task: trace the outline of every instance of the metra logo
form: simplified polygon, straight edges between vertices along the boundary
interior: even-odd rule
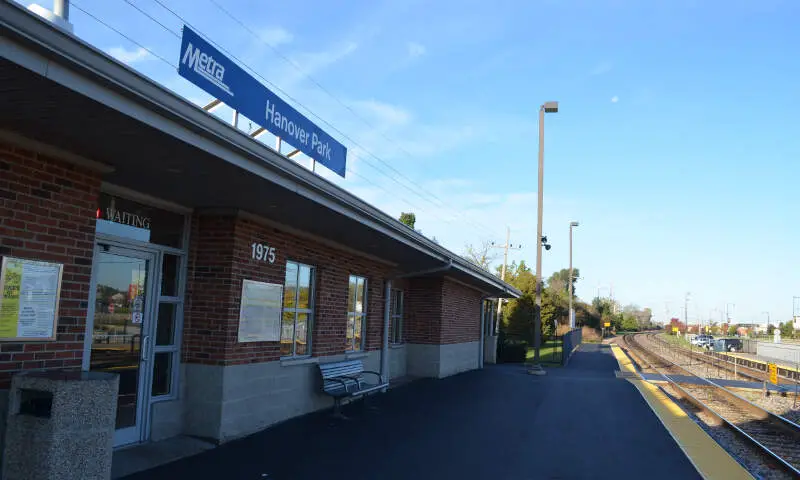
[[[225,68],[220,64],[211,56],[204,53],[190,43],[189,42],[183,56],[181,62],[193,70],[230,95],[234,95],[228,85],[224,83]]]

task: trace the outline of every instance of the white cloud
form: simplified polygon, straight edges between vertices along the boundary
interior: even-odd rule
[[[411,113],[401,107],[386,103],[374,100],[367,100],[365,101],[357,101],[351,102],[351,106],[363,116],[378,122],[382,125],[393,126],[405,125],[410,121],[412,117]]]
[[[417,58],[426,54],[427,50],[425,46],[419,43],[415,42],[408,42],[407,46],[408,54],[409,58],[412,59]]]
[[[297,56],[294,60],[301,68],[305,74],[311,75],[316,72],[336,63],[355,52],[358,48],[358,44],[354,42],[345,42],[331,49],[323,51],[303,54]]]
[[[286,30],[280,27],[269,27],[262,29],[258,32],[261,39],[274,47],[292,42],[294,38],[292,34]]]
[[[619,97],[615,95],[610,99],[611,103],[617,103],[619,101]]]
[[[126,64],[130,65],[135,63],[153,58],[147,50],[142,47],[138,47],[132,50],[125,49],[124,47],[119,46],[115,47],[107,48],[106,52],[120,61]]]
[[[594,67],[590,72],[590,75],[594,76],[601,75],[608,73],[612,70],[613,66],[610,62],[603,62]]]

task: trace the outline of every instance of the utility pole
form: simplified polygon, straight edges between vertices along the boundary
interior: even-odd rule
[[[690,294],[690,292],[687,292],[685,296],[684,315],[684,322],[688,331],[689,326],[688,321],[688,305]],[[699,327],[698,325],[698,329],[699,331]]]
[[[510,242],[510,227],[507,226],[507,233],[506,240],[504,245],[492,245],[492,248],[504,248],[503,262],[501,270],[501,280],[505,282],[505,277],[507,268],[507,264],[508,254],[509,250],[519,250],[523,247],[521,245],[513,246]],[[498,299],[497,312],[497,320],[498,324],[495,325],[495,333],[499,322],[502,310],[503,298]]]
[[[796,330],[799,327],[798,322],[800,322],[800,297],[796,296],[793,296],[793,326]]]

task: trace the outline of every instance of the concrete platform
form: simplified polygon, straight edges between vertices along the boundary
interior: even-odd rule
[[[289,421],[262,432],[197,455],[126,477],[130,480],[190,478],[194,479],[367,479],[425,479],[456,478],[463,479],[604,478],[693,479],[701,476],[632,384],[615,376],[618,365],[608,346],[582,345],[566,368],[549,368],[546,376],[531,376],[522,365],[497,365],[440,380],[422,379],[375,398],[376,412],[354,404],[345,409],[350,421],[335,420],[324,412]]]

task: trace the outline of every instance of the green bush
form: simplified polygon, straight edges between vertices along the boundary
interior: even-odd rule
[[[497,354],[497,359],[498,363],[523,363],[525,362],[528,349],[528,343],[522,340],[500,339],[499,338]]]

